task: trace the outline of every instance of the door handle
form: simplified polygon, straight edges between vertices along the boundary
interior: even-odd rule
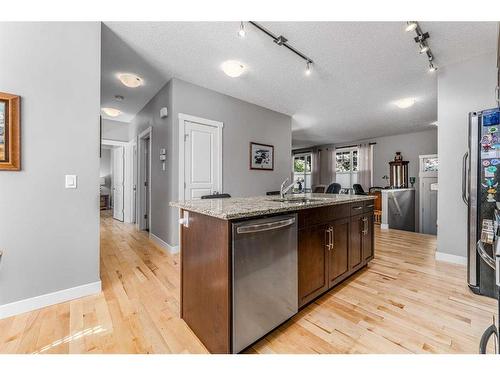
[[[363,227],[362,234],[364,235],[368,234],[368,219],[365,217],[362,218],[363,223]]]
[[[330,227],[325,231],[326,241],[326,247],[328,251],[332,250],[333,246],[333,229],[334,228]]]
[[[253,225],[243,226],[237,228],[237,234],[249,233],[253,233],[257,232],[268,231],[282,228],[291,225],[295,223],[295,218],[291,217],[293,218],[267,223]]]
[[[467,164],[469,153],[467,152],[463,155],[462,166],[462,198],[464,202],[468,207],[469,204],[469,200],[467,194]]]
[[[334,250],[334,228],[332,227],[330,227],[330,249],[333,250]]]

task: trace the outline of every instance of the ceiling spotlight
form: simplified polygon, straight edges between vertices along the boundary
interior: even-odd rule
[[[416,29],[418,25],[416,21],[407,21],[407,25],[405,29],[406,32],[408,32],[412,31]]]
[[[130,73],[121,73],[117,75],[118,78],[121,82],[124,85],[131,88],[135,88],[141,86],[143,83],[143,79],[138,76],[134,74]]]
[[[416,101],[416,99],[414,98],[404,98],[394,102],[394,104],[398,107],[402,109],[408,108],[414,105]]]
[[[422,43],[420,43],[419,46],[420,50],[419,51],[420,54],[427,53],[425,52],[429,51],[429,46]]]
[[[311,74],[311,68],[309,60],[306,64],[306,68],[305,73],[306,76],[310,76]]]
[[[116,95],[114,96],[115,100],[119,101],[123,101],[124,100],[124,96],[120,95]]]
[[[223,63],[221,67],[225,74],[233,78],[239,77],[245,70],[245,66],[241,63],[237,61],[233,60],[228,60]]]
[[[429,65],[429,72],[435,72],[438,68],[431,62]]]
[[[114,108],[106,107],[101,109],[107,115],[111,117],[116,117],[118,116],[123,112],[118,109]]]
[[[244,38],[246,34],[243,22],[240,23],[240,28],[238,32],[238,36],[241,38]]]

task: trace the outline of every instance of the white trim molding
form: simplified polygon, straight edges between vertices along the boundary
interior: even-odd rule
[[[220,192],[223,192],[223,157],[222,153],[223,147],[222,140],[223,142],[222,133],[224,124],[221,122],[202,118],[181,113],[178,114],[179,124],[179,133],[178,131],[179,148],[178,161],[179,159],[178,182],[179,182],[178,187],[179,200],[185,200],[185,189],[184,185],[185,181],[185,162],[184,158],[185,154],[185,141],[184,137],[185,131],[185,122],[188,121],[203,125],[215,127],[217,128],[218,146],[218,164],[219,176],[218,183]]]
[[[52,305],[61,303],[91,295],[97,294],[101,292],[101,281],[99,281],[74,287],[34,297],[6,304],[0,306],[0,319],[6,318],[12,316],[39,309]]]
[[[167,251],[171,254],[174,254],[179,252],[179,246],[175,246],[171,245],[164,241],[162,239],[150,232],[149,233],[149,238],[158,245],[162,248]]]
[[[438,261],[442,261],[450,263],[458,264],[463,265],[467,265],[467,258],[462,256],[455,255],[436,251],[435,255],[435,259]]]

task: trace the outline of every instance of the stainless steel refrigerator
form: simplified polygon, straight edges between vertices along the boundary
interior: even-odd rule
[[[495,208],[500,205],[500,110],[496,108],[475,112],[470,112],[469,117],[468,152],[464,155],[463,162],[462,191],[463,200],[468,207],[468,250],[467,254],[468,266],[468,285],[474,293],[496,298],[498,291],[495,281],[495,271],[483,260],[489,256],[494,258],[493,249],[493,244],[499,224],[495,221]]]

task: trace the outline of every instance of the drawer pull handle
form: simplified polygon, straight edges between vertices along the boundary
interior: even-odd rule
[[[352,207],[352,209],[359,210],[363,208],[362,206],[355,206],[357,207]]]
[[[374,204],[370,204],[370,205],[365,206],[368,208],[373,208],[374,206]]]

